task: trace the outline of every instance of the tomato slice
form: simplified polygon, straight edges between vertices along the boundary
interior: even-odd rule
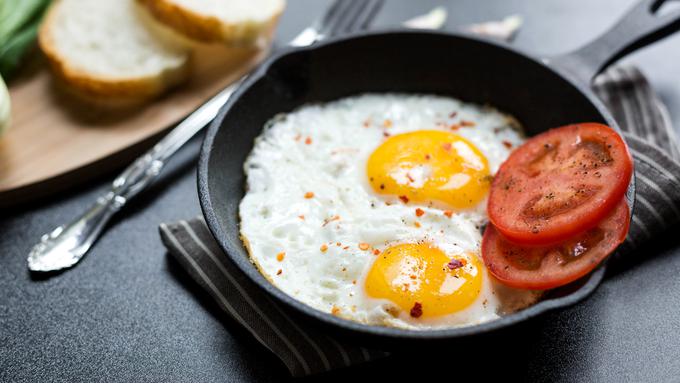
[[[546,244],[557,243],[582,231],[593,227],[617,205],[626,191],[632,175],[633,163],[625,143],[614,130],[605,125],[594,123],[583,123],[556,128],[533,137],[515,150],[501,166],[492,183],[487,207],[489,219],[503,235],[515,242],[526,244]]]
[[[490,224],[486,227],[482,242],[482,256],[488,270],[504,284],[517,288],[541,290],[550,289],[570,283],[589,273],[622,243],[627,235],[630,219],[628,206],[624,198],[610,214],[596,226],[581,233],[559,244],[544,246],[531,246],[515,244],[505,238]]]

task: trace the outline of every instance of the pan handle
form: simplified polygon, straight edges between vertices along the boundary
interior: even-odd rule
[[[664,15],[655,14],[665,2],[670,0],[641,0],[636,4],[610,29],[593,41],[571,52],[546,59],[549,64],[569,73],[586,84],[590,84],[594,77],[615,61],[632,52],[667,36],[680,29],[680,10],[676,10]]]

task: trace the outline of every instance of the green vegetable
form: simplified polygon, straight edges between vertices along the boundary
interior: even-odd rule
[[[0,75],[0,136],[2,133],[9,124],[10,114],[10,99],[8,91],[3,80]]]
[[[45,10],[51,0],[0,0],[0,74],[7,79],[17,68],[26,52],[33,46],[39,25]]]

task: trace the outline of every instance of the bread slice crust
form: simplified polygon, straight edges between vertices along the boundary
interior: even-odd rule
[[[48,61],[53,72],[67,87],[69,92],[82,99],[98,105],[123,106],[134,105],[145,102],[156,97],[168,89],[184,81],[190,74],[189,55],[182,66],[166,68],[155,75],[145,76],[114,77],[93,73],[70,62],[58,49],[52,32],[58,21],[58,13],[61,0],[57,0],[50,7],[40,27],[38,35],[38,44]]]
[[[230,45],[245,46],[259,44],[263,41],[268,41],[272,36],[279,19],[285,7],[285,2],[281,1],[281,6],[278,11],[262,22],[250,20],[233,23],[226,22],[213,15],[207,15],[200,13],[169,0],[136,0],[146,7],[155,19],[189,38],[207,43],[225,43]]]

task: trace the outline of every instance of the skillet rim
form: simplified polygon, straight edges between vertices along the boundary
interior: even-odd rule
[[[539,59],[507,44],[482,37],[457,32],[434,30],[415,30],[400,28],[389,28],[365,32],[354,33],[327,39],[306,47],[287,47],[264,60],[248,77],[221,108],[217,116],[211,123],[204,138],[199,158],[197,180],[200,206],[208,228],[228,258],[255,284],[277,300],[296,311],[321,322],[325,325],[336,326],[362,335],[383,337],[392,340],[437,340],[458,338],[492,332],[517,324],[559,308],[566,308],[590,296],[603,280],[609,258],[588,275],[587,280],[577,289],[567,295],[548,299],[527,308],[491,321],[475,325],[442,329],[413,330],[391,327],[369,325],[334,316],[311,307],[287,294],[266,279],[252,263],[249,259],[233,255],[226,240],[226,234],[213,208],[209,183],[210,175],[209,165],[215,138],[222,127],[222,122],[234,103],[258,81],[265,77],[269,69],[284,57],[311,51],[331,45],[365,37],[402,34],[447,37],[471,40],[488,46],[492,49],[500,49],[522,57],[544,67],[572,85],[595,107],[610,127],[625,139],[617,123],[602,103],[583,82],[578,80],[568,71],[556,65],[550,65],[546,59]],[[625,196],[632,216],[635,199],[635,169]]]

